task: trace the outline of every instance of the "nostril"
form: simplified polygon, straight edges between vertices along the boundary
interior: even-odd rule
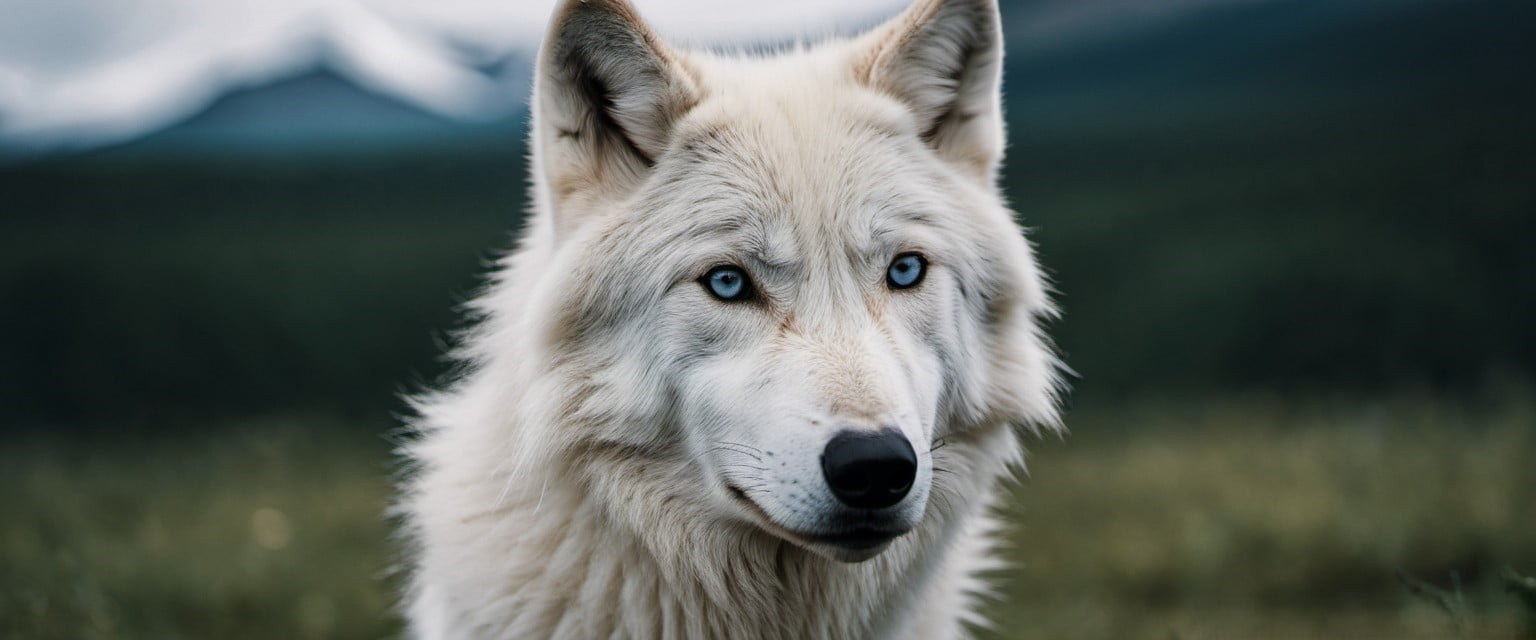
[[[825,448],[822,458],[824,476],[831,491],[845,505],[856,508],[883,508],[898,504],[909,492],[915,479],[917,468],[916,453],[908,440],[898,431],[887,428],[876,432],[843,431],[834,436]]]

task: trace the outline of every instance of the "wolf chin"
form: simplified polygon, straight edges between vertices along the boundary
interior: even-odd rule
[[[398,503],[411,549],[407,618],[419,638],[952,638],[965,636],[992,568],[990,511],[999,486],[1023,461],[1016,428],[1057,429],[1058,364],[1038,325],[1053,312],[1031,250],[995,184],[1004,143],[1000,103],[1002,40],[996,0],[920,0],[902,14],[862,35],[762,56],[687,51],[664,44],[624,0],[570,0],[557,10],[537,62],[531,135],[533,212],[523,238],[470,309],[476,321],[456,351],[462,371],[444,390],[416,398],[415,437],[405,448],[412,467]]]

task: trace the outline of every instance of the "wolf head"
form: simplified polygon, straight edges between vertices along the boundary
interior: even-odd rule
[[[924,0],[862,37],[766,56],[734,56],[686,52],[666,45],[624,0],[571,0],[558,9],[538,62],[532,135],[538,216],[503,279],[518,293],[486,305],[523,344],[513,356],[535,364],[527,396],[540,398],[537,435],[619,520],[641,530],[663,518],[708,527],[749,527],[837,560],[865,561],[922,521],[946,473],[961,474],[1018,460],[1009,424],[1055,425],[1055,362],[1035,323],[1051,311],[1029,247],[994,185],[1004,141],[999,89],[1002,42],[996,0]],[[935,468],[941,443],[969,440],[972,455]]]

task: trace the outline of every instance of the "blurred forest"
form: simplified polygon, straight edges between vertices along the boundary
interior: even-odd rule
[[[1536,573],[1536,328],[1536,4],[1524,0],[1287,2],[1221,4],[1167,24],[1078,43],[1012,39],[1005,83],[1011,140],[1004,186],[1052,274],[1065,315],[1051,330],[1076,378],[1066,441],[1039,443],[1015,507],[1017,579],[993,609],[1003,637],[1382,637],[1532,637],[1536,628],[1497,587],[1501,567]],[[489,260],[511,245],[525,205],[525,152],[520,125],[434,126],[422,135],[361,145],[260,145],[233,153],[195,138],[260,99],[253,90],[229,96],[190,122],[124,146],[0,165],[0,429],[14,440],[0,456],[0,494],[10,513],[0,537],[0,635],[31,637],[375,637],[390,630],[385,503],[390,465],[383,436],[404,406],[397,396],[442,374],[441,347]],[[1458,618],[1412,597],[1393,575],[1402,569],[1471,602]]]
[[[1077,402],[1156,392],[1271,390],[1378,391],[1419,387],[1457,392],[1536,373],[1536,214],[1536,86],[1532,82],[1536,9],[1527,2],[1424,3],[1382,10],[1378,3],[1278,3],[1216,8],[1169,27],[1088,47],[1015,45],[1005,80],[1012,137],[1005,186],[1055,279],[1066,316],[1053,331],[1078,379]],[[3,413],[31,422],[148,420],[293,409],[379,414],[396,409],[395,393],[440,371],[438,339],[456,324],[451,306],[473,292],[483,263],[510,245],[524,207],[524,150],[519,129],[444,128],[437,136],[408,144],[237,153],[178,145],[178,129],[116,148],[0,168],[0,275]],[[239,108],[237,95],[200,118]]]

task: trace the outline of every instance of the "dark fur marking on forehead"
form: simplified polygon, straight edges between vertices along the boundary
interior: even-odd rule
[[[672,232],[670,242],[694,242],[715,239],[729,247],[739,261],[754,260],[771,269],[794,269],[804,247],[783,233],[792,213],[783,208],[798,206],[795,188],[782,182],[785,173],[765,166],[764,155],[751,153],[755,146],[741,123],[722,123],[685,131],[659,169],[672,181],[700,187],[653,194],[655,205],[685,208],[692,223],[685,229]],[[815,233],[843,239],[821,249],[836,251],[861,268],[880,267],[906,241],[902,230],[917,226],[943,230],[936,213],[896,189],[872,190],[829,196],[826,200],[848,207],[848,211],[828,211],[822,220],[806,220],[826,228]],[[912,138],[912,132],[902,132],[874,123],[857,123],[858,130],[882,138]],[[824,188],[840,189],[837,179]],[[857,171],[858,167],[849,163],[844,170]],[[897,143],[906,148],[917,149],[915,144]],[[662,200],[682,195],[683,201]]]
[[[705,151],[723,152],[717,144],[725,137],[726,125],[722,124],[716,124],[690,135],[683,141],[681,146],[683,151],[689,153],[698,153]]]

